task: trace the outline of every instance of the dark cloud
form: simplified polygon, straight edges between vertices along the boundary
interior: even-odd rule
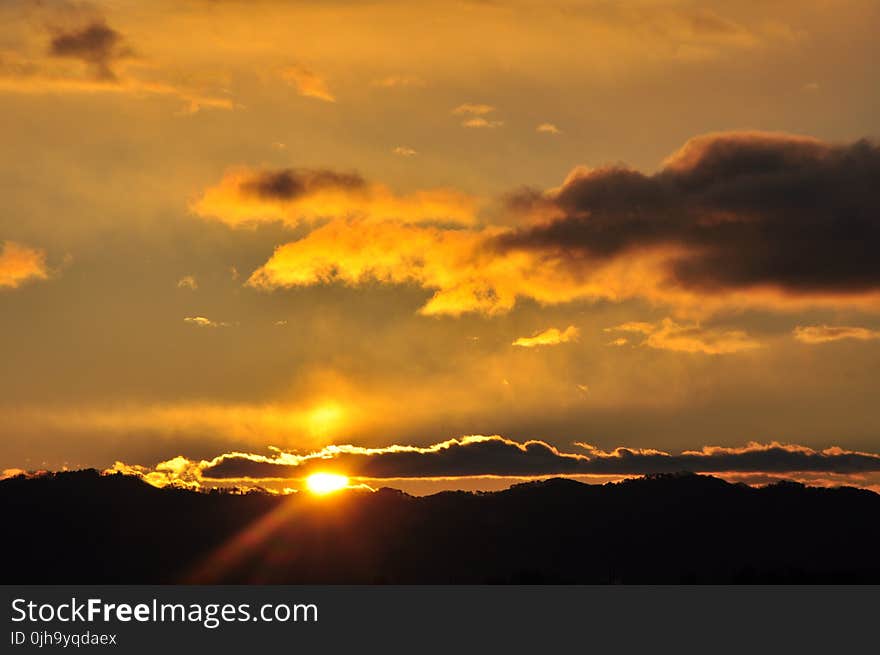
[[[64,57],[78,59],[91,65],[94,69],[97,78],[107,80],[116,80],[116,75],[112,69],[112,64],[116,61],[131,55],[132,51],[124,42],[122,35],[102,21],[97,20],[78,30],[58,32],[50,41],[50,54],[59,57]]]
[[[241,191],[264,199],[291,200],[319,191],[331,189],[348,190],[359,190],[367,188],[366,181],[356,173],[344,173],[323,169],[286,169],[277,171],[259,171],[241,183]]]
[[[817,451],[808,448],[775,443],[767,445],[754,444],[741,448],[709,448],[672,455],[662,452],[620,448],[607,452],[583,444],[584,453],[564,453],[541,441],[519,443],[499,437],[468,437],[424,448],[394,446],[382,449],[363,449],[343,446],[294,461],[281,456],[277,459],[239,454],[224,455],[203,466],[201,474],[209,478],[272,478],[299,477],[321,469],[337,469],[354,476],[380,478],[452,477],[478,475],[518,476],[574,474],[636,475],[685,471],[696,472],[749,472],[772,473],[796,472],[861,473],[880,471],[880,455],[832,449]]]
[[[528,189],[514,194],[509,203],[514,211],[550,212],[552,219],[497,238],[492,246],[503,251],[523,249],[542,252],[578,269],[592,260],[610,258],[640,250],[667,247],[686,251],[674,255],[668,272],[675,283],[696,290],[737,289],[761,286],[780,288],[792,294],[880,291],[880,196],[875,182],[880,178],[880,147],[865,139],[848,145],[834,145],[803,137],[760,133],[725,133],[695,138],[665,163],[659,173],[648,175],[622,167],[575,171],[558,190],[544,195]]]

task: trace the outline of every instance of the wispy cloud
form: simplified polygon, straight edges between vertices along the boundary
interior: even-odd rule
[[[194,276],[190,275],[186,275],[177,280],[177,287],[182,288],[189,289],[194,291],[198,289],[198,285],[197,281]]]
[[[554,124],[550,123],[543,123],[536,126],[536,131],[540,133],[544,133],[554,135],[558,135],[563,132]]]
[[[327,102],[336,102],[336,97],[330,90],[325,79],[316,73],[300,65],[293,65],[285,68],[281,71],[281,76],[285,81],[296,89],[298,94],[305,97],[313,98]]]
[[[495,128],[503,126],[505,122],[498,120],[488,120],[482,117],[473,117],[462,122],[462,126],[469,128]]]
[[[397,74],[374,80],[371,82],[372,86],[383,88],[420,87],[426,86],[426,81],[418,75]]]
[[[467,103],[457,106],[452,110],[452,114],[457,115],[474,115],[479,116],[494,112],[496,108],[491,105],[479,103]]]
[[[232,324],[224,322],[218,322],[202,316],[194,316],[192,317],[186,317],[182,320],[187,323],[202,328],[207,328],[228,327]]]
[[[540,346],[545,346],[556,345],[576,341],[579,336],[579,330],[575,326],[571,325],[563,330],[556,328],[550,328],[529,337],[522,337],[518,338],[512,342],[513,346],[529,348]]]
[[[636,333],[648,335],[656,330],[655,324],[647,322],[634,321],[630,321],[619,325],[605,329],[606,332],[616,331]]]
[[[452,110],[452,114],[462,116],[471,116],[462,121],[461,125],[468,128],[495,128],[503,126],[504,122],[501,120],[492,120],[485,116],[496,111],[496,107],[486,104],[470,103],[466,103],[456,107]]]
[[[29,247],[12,241],[3,241],[0,250],[0,288],[16,288],[29,281],[49,278],[49,270],[46,264],[46,256],[43,250]]]
[[[716,355],[731,354],[751,350],[762,347],[761,343],[749,337],[745,332],[738,330],[721,330],[704,328],[697,324],[689,325],[680,325],[668,317],[658,325],[642,322],[628,322],[605,330],[644,334],[646,338],[640,344],[652,348],[680,352]],[[609,345],[621,346],[627,343],[627,339],[614,339]]]
[[[815,326],[797,326],[793,332],[794,338],[802,343],[814,345],[843,340],[857,340],[864,341],[880,339],[880,331],[856,326],[839,326],[817,325]]]

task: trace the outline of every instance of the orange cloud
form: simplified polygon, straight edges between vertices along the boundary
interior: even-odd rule
[[[486,104],[475,104],[467,103],[458,106],[452,110],[453,115],[470,116],[461,123],[462,126],[469,128],[495,128],[503,126],[504,122],[500,120],[490,120],[484,116],[497,110],[494,106]]]
[[[820,325],[816,326],[797,326],[793,332],[795,339],[803,343],[814,345],[849,339],[865,341],[880,339],[880,331],[854,326],[839,326]]]
[[[534,335],[530,337],[521,337],[516,339],[512,344],[514,346],[530,348],[541,346],[556,345],[576,341],[579,336],[579,330],[574,326],[568,326],[564,331],[557,328],[550,328]]]
[[[147,404],[135,403],[118,403],[95,406],[74,405],[58,406],[19,406],[11,408],[0,407],[0,419],[7,430],[55,431],[68,434],[131,434],[139,432],[175,438],[185,435],[208,435],[237,444],[263,447],[266,442],[284,445],[295,444],[299,447],[320,447],[336,436],[340,430],[369,420],[374,407],[385,409],[386,405],[346,392],[332,396],[321,391],[297,402],[251,403],[188,402]],[[198,329],[213,330],[210,325]]]
[[[466,103],[456,107],[451,111],[455,115],[472,115],[481,116],[495,111],[495,107],[487,104],[482,104]]]
[[[426,86],[425,80],[416,75],[393,75],[383,78],[374,80],[372,83],[373,86],[384,88],[415,87],[422,87]]]
[[[482,117],[475,117],[470,119],[469,119],[462,122],[462,126],[469,128],[495,128],[503,126],[505,122],[498,120],[488,120]]]
[[[167,461],[160,462],[152,469],[138,465],[132,465],[117,461],[109,468],[102,472],[106,475],[120,474],[137,476],[153,486],[161,488],[169,486],[197,490],[203,488],[200,465],[181,456],[178,456]]]
[[[228,172],[217,185],[207,189],[191,207],[192,212],[202,217],[216,219],[234,227],[248,226],[263,222],[282,222],[292,227],[304,222],[314,222],[320,219],[352,217],[373,221],[392,221],[396,224],[431,222],[469,224],[475,221],[476,199],[449,189],[420,190],[406,195],[397,195],[385,186],[368,182],[355,173],[340,173],[324,169],[299,169],[257,170],[242,168]]]
[[[455,228],[353,219],[326,222],[301,239],[278,247],[268,261],[251,275],[247,284],[260,288],[290,288],[337,282],[355,286],[374,281],[397,285],[414,284],[433,291],[433,295],[419,311],[425,315],[458,315],[471,312],[493,315],[509,312],[520,298],[530,298],[544,304],[558,304],[582,298],[617,300],[649,292],[658,264],[650,255],[634,261],[616,260],[598,263],[590,275],[579,274],[554,259],[523,251],[492,252],[490,242],[507,231],[505,227]]]
[[[182,320],[187,323],[199,327],[207,328],[227,327],[231,324],[227,323],[214,321],[205,317],[199,316],[192,317],[186,317]]]
[[[582,299],[619,301],[637,297],[671,309],[677,317],[696,321],[716,312],[760,307],[784,312],[815,307],[880,309],[880,267],[864,250],[834,239],[834,216],[847,214],[852,203],[862,208],[854,227],[862,242],[874,242],[879,227],[870,217],[878,200],[870,189],[866,171],[880,170],[880,149],[866,142],[837,146],[798,136],[756,133],[711,134],[691,139],[653,176],[624,168],[574,169],[560,188],[547,191],[521,190],[507,197],[505,224],[480,224],[475,199],[444,189],[399,196],[356,175],[309,169],[232,171],[193,204],[193,212],[237,226],[272,220],[294,225],[326,221],[299,240],[279,247],[271,258],[250,276],[249,285],[266,288],[306,286],[334,282],[356,285],[371,282],[417,285],[433,292],[422,314],[505,313],[525,297],[547,305]],[[647,340],[651,347],[717,354],[757,348],[756,342],[740,332],[717,333],[669,323]],[[788,245],[798,220],[808,221],[798,237],[801,248],[796,254]],[[489,105],[463,105],[459,113],[477,114],[493,110]],[[850,179],[856,192],[841,195],[837,179]]]
[[[702,328],[698,325],[680,325],[668,318],[663,320],[660,326],[654,331],[648,335],[642,344],[653,348],[681,352],[717,355],[730,354],[757,349],[763,347],[761,343],[751,338],[744,332],[739,330],[725,331],[720,331]]]
[[[549,123],[543,123],[536,126],[536,131],[540,133],[545,133],[555,135],[561,134],[562,132],[555,124]]]
[[[715,355],[728,354],[751,350],[762,347],[759,342],[750,338],[745,332],[737,330],[722,331],[703,328],[698,325],[679,325],[669,318],[665,318],[660,325],[644,322],[629,322],[610,328],[605,328],[606,332],[620,331],[647,335],[641,344],[652,348],[672,351]],[[618,338],[607,344],[617,346],[627,345],[628,339]]]
[[[646,322],[630,321],[617,326],[605,329],[606,332],[615,331],[631,332],[645,334],[650,334],[657,328],[654,324]]]
[[[190,275],[185,275],[178,280],[177,285],[178,288],[184,288],[189,289],[194,291],[198,289],[198,285],[197,281],[194,276]]]
[[[203,94],[165,82],[144,80],[131,77],[107,81],[84,78],[57,76],[37,74],[24,76],[5,75],[0,70],[0,91],[28,94],[72,93],[95,94],[121,94],[135,96],[166,96],[179,98],[185,102],[183,112],[190,114],[198,112],[203,108],[225,109],[230,110],[235,107],[231,99]]]
[[[50,274],[45,262],[45,254],[43,250],[31,248],[11,241],[4,241],[0,250],[0,287],[17,288],[28,281],[32,280],[47,279]]]
[[[299,95],[317,99],[327,102],[336,102],[336,99],[329,89],[325,80],[317,74],[310,70],[298,65],[294,65],[286,68],[281,71],[281,76],[287,83],[296,88]]]

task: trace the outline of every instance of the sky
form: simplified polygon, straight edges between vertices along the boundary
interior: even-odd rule
[[[136,473],[155,483],[200,487],[240,483],[295,490],[306,473],[320,469],[344,473],[370,486],[394,486],[418,493],[448,488],[498,488],[534,476],[567,475],[595,481],[686,469],[759,484],[784,476],[816,485],[851,484],[880,490],[880,233],[877,48],[880,7],[872,0],[441,2],[223,0],[68,2],[0,1],[0,358],[0,469],[8,475],[30,470],[92,467]]]

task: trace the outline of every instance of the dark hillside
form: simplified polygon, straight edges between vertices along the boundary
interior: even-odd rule
[[[687,474],[658,476],[599,486],[558,479],[518,485],[501,492],[477,494],[452,491],[418,499],[388,488],[375,492],[349,492],[321,498],[304,495],[201,493],[152,487],[135,478],[82,471],[0,481],[0,499],[5,525],[0,575],[6,583],[172,583],[177,582],[286,583],[880,583],[880,494],[850,488],[820,489],[787,482],[760,489],[730,484],[712,477]]]

